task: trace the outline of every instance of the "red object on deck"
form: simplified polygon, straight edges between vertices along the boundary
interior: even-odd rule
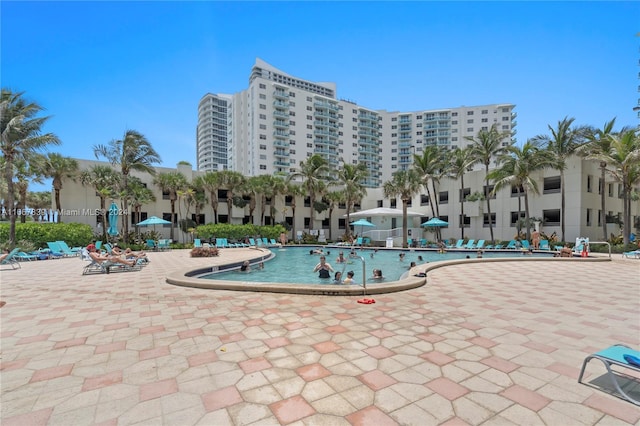
[[[371,304],[376,303],[374,299],[364,298],[362,299],[357,300],[358,303],[365,304]]]

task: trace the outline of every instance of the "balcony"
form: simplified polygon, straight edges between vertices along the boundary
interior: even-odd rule
[[[288,141],[284,141],[279,139],[277,139],[273,141],[273,145],[276,147],[283,147],[288,148],[290,145]]]
[[[288,118],[289,118],[289,114],[276,110],[273,114],[275,117]]]
[[[289,122],[279,120],[275,120],[273,124],[275,128],[289,128]]]
[[[290,166],[290,162],[286,161],[277,160],[272,163],[276,166],[283,167],[288,167]]]
[[[273,102],[273,106],[287,109],[289,108],[289,104],[288,102],[278,101],[280,100],[276,100]]]
[[[276,98],[285,99],[289,99],[289,93],[281,90],[276,90],[273,92],[273,96]]]
[[[279,131],[280,130],[275,130],[273,134],[274,137],[281,138],[289,138],[289,132]]]

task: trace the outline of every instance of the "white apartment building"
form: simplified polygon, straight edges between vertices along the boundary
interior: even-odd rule
[[[570,158],[565,175],[566,190],[565,237],[568,242],[580,237],[587,237],[594,241],[602,241],[602,222],[607,215],[622,217],[621,185],[609,178],[601,183],[598,164],[574,156]],[[461,239],[461,223],[464,223],[465,238],[490,240],[489,220],[484,201],[464,202],[464,219],[461,215],[460,196],[483,191],[484,171],[474,170],[465,175],[465,187],[463,192],[459,181],[444,179],[437,187],[439,217],[450,224],[441,230],[444,239]],[[294,223],[291,210],[283,196],[268,202],[265,213],[268,217],[272,202],[276,210],[275,221],[297,224],[289,236],[294,239],[299,231],[322,230],[329,240],[339,240],[347,226],[344,208],[337,208],[329,218],[328,210],[316,215],[316,221],[310,225],[310,210],[308,197],[299,197]],[[554,232],[560,237],[560,172],[548,170],[535,175],[542,194],[529,196],[530,217],[542,219],[541,228],[548,235]],[[99,218],[91,213],[100,207],[100,200],[93,188],[84,186],[79,182],[65,178],[61,195],[62,211],[61,221],[89,224],[97,233],[101,232]],[[501,241],[513,239],[517,231],[516,223],[519,217],[524,217],[524,204],[511,189],[503,189],[490,201],[494,227],[494,238]],[[152,175],[132,172],[156,193],[156,201],[142,206],[140,221],[154,215],[171,221],[169,194],[164,194],[155,186]],[[396,246],[400,246],[402,239],[401,227],[402,217],[368,217],[377,227],[365,231],[379,244],[383,244],[387,237],[392,237]],[[412,238],[434,240],[434,235],[423,230],[419,225],[433,216],[425,194],[416,194],[408,209],[421,215],[408,220]],[[249,221],[249,207],[226,209],[224,189],[218,193],[219,200],[219,221],[239,224]],[[403,208],[400,199],[386,199],[381,188],[369,188],[359,210],[381,207]],[[189,182],[205,172],[192,170],[191,166],[180,164],[176,169],[156,167],[156,173],[181,172]],[[208,201],[200,213],[198,223],[213,223],[213,211]],[[639,232],[633,226],[640,218],[640,202],[635,200],[632,204],[632,232]],[[96,165],[109,165],[105,162],[78,159],[80,169],[84,170]],[[180,218],[188,217],[195,220],[195,212],[192,207],[189,213],[183,205],[176,209],[181,214]],[[606,212],[600,212],[600,191],[604,191],[606,198]],[[622,231],[617,225],[610,224],[607,233],[617,235]],[[175,238],[179,241],[189,241],[189,236],[181,234],[176,228]],[[165,237],[169,237],[169,226],[156,227]],[[261,213],[259,205],[254,213],[255,223],[260,220]],[[136,219],[131,215],[129,219],[133,229]]]
[[[385,110],[373,110],[336,97],[336,85],[332,83],[315,83],[293,77],[257,58],[250,76],[248,89],[233,95],[207,94],[201,99],[198,109],[197,144],[197,169],[203,171],[227,169],[238,171],[247,176],[292,172],[300,163],[313,154],[321,154],[335,170],[343,163],[348,164],[366,163],[370,173],[364,185],[371,188],[379,187],[397,171],[409,168],[413,161],[413,154],[420,154],[425,146],[435,145],[451,149],[469,144],[465,137],[473,137],[481,130],[496,124],[499,130],[508,134],[503,143],[511,144],[516,131],[514,104],[500,104],[407,112],[389,112]]]

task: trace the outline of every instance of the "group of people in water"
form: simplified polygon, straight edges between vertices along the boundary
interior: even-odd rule
[[[326,260],[326,256],[321,254],[319,261],[314,268],[313,273],[317,272],[319,278],[327,279],[331,278],[331,273],[335,274],[334,275],[333,283],[338,284],[355,284],[354,278],[355,274],[353,270],[346,273],[346,278],[342,279],[342,271],[335,271],[331,265]],[[379,269],[374,269],[371,279],[383,279],[382,271]],[[336,260],[337,263],[346,263],[347,260],[344,256],[343,252],[340,252]]]

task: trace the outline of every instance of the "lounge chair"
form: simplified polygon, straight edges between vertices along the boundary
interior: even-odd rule
[[[522,239],[521,244],[522,249],[526,250],[530,250],[530,244],[528,240],[523,240]]]
[[[22,267],[19,263],[15,258],[16,254],[20,251],[20,248],[14,248],[13,250],[8,253],[7,257],[0,261],[0,265],[9,265],[14,269],[19,269]]]
[[[268,247],[270,243],[269,242],[267,238],[265,237],[263,237],[262,240],[264,244],[265,247]]]
[[[539,246],[539,250],[551,251],[550,250],[550,248],[549,241],[544,239],[540,241]]]
[[[362,247],[363,245],[363,238],[361,237],[357,237],[354,243],[355,246],[359,246]]]
[[[482,249],[486,247],[484,247],[485,241],[486,240],[479,240],[476,245],[475,248],[476,249]]]
[[[54,257],[70,257],[74,255],[72,254],[67,254],[63,253],[61,248],[58,243],[54,242],[47,242],[47,245]]]
[[[136,262],[135,266],[124,265],[123,263],[115,262],[109,260],[97,261],[90,257],[88,250],[86,248],[81,250],[80,259],[86,262],[90,262],[83,268],[82,276],[93,273],[104,273],[108,274],[114,271],[136,271],[141,269],[140,263]]]
[[[475,240],[474,239],[470,239],[466,245],[465,244],[464,248],[469,249],[474,249],[475,247],[474,242],[475,244]]]
[[[249,238],[249,244],[250,248],[252,246],[256,246],[256,243],[254,239],[253,238]]]
[[[21,261],[30,261],[39,260],[39,256],[37,255],[29,254],[22,251],[18,251],[14,256],[16,260]]]
[[[494,246],[490,244],[491,245],[487,245],[482,248],[488,250],[490,249],[494,249]]]
[[[505,249],[514,249],[514,251],[517,247],[517,243],[516,240],[511,240],[505,247]]]
[[[448,245],[447,248],[453,248],[458,249],[463,248],[464,242],[464,240],[463,239],[459,239],[455,245]]]
[[[639,373],[640,373],[640,352],[621,344],[617,344],[586,357],[583,363],[578,379],[578,383],[583,383],[582,381],[585,371],[587,363],[592,359],[598,359],[603,363],[607,371],[606,375],[610,380],[618,394],[613,395],[626,400],[636,405],[640,405],[640,400],[635,399],[626,392],[624,390],[618,381],[618,377],[624,376],[621,372],[612,370],[613,365]],[[629,375],[624,375],[625,380],[636,383],[635,386],[637,386],[638,379]]]
[[[77,247],[73,248],[70,248],[65,241],[56,241],[62,252],[65,256],[74,257],[74,256],[78,256],[80,253],[81,248]]]
[[[498,250],[503,249],[503,244],[496,244],[493,248],[494,250]]]
[[[640,259],[640,249],[639,249],[632,251],[623,253],[622,256],[626,258],[631,258]]]
[[[197,248],[201,248],[202,246],[201,240],[196,238],[195,240],[194,238],[194,247]]]

